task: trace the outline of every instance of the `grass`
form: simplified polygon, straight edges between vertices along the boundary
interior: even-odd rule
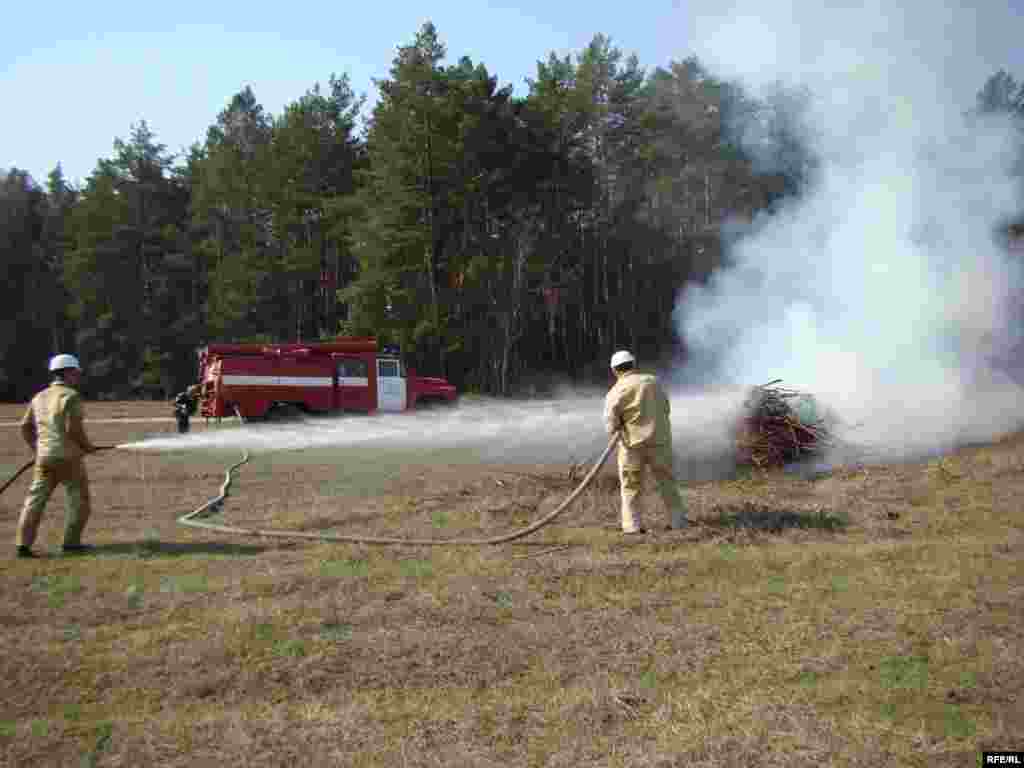
[[[279,641],[274,644],[273,651],[276,656],[298,658],[307,655],[305,643],[298,639],[292,638]]]
[[[811,511],[783,509],[764,505],[754,501],[747,501],[742,504],[715,508],[711,515],[705,517],[702,521],[705,525],[737,529],[752,529],[778,533],[786,529],[814,529],[828,531],[840,531],[848,525],[849,519],[847,514],[823,508]]]
[[[183,574],[170,574],[166,575],[161,578],[160,587],[160,592],[170,593],[189,594],[206,592],[208,588],[205,575],[201,573],[187,573]]]
[[[50,606],[54,608],[63,607],[68,597],[82,591],[83,587],[79,582],[78,576],[73,574],[67,575],[56,574],[54,575],[40,575],[33,580],[32,587],[35,591],[43,593],[46,597]]]
[[[343,642],[353,639],[353,627],[347,624],[331,622],[327,622],[322,627],[320,633],[322,639],[332,642]]]
[[[82,768],[95,768],[99,763],[101,753],[105,750],[111,739],[113,732],[113,724],[109,722],[102,722],[96,728],[94,734],[94,742],[91,748],[83,757],[81,761]]]
[[[399,570],[402,576],[412,579],[423,579],[431,576],[434,570],[432,562],[420,559],[408,559],[399,561]]]
[[[364,560],[352,560],[344,559],[342,560],[327,560],[322,562],[320,568],[320,573],[323,578],[358,578],[367,576],[369,572],[368,563]]]
[[[926,687],[928,675],[928,657],[921,656],[903,657],[895,656],[883,658],[879,664],[881,685],[886,688],[907,688],[921,690]]]
[[[947,736],[952,739],[961,740],[967,739],[974,736],[977,730],[974,722],[967,717],[959,706],[951,705],[947,707],[945,718],[945,732]]]
[[[486,548],[369,547],[224,538],[176,527],[173,518],[216,492],[223,475],[204,457],[97,462],[92,471],[96,512],[86,535],[100,547],[95,558],[0,559],[0,642],[17,652],[0,655],[0,748],[8,765],[185,765],[195,764],[405,766],[875,766],[974,765],[982,749],[1024,749],[1018,728],[1024,677],[1024,640],[1019,607],[1024,591],[1024,523],[1018,514],[1024,487],[1024,441],[1017,439],[921,464],[842,471],[813,482],[771,473],[687,488],[693,526],[685,532],[663,530],[660,505],[649,503],[647,537],[629,541],[618,535],[616,484],[602,478],[567,515],[521,544]],[[570,490],[561,472],[515,474],[510,467],[404,469],[338,496],[323,491],[345,467],[292,460],[276,468],[270,460],[243,470],[223,513],[228,522],[422,537],[494,534],[551,509]],[[60,541],[60,499],[47,512],[41,538]]]
[[[140,608],[144,602],[144,585],[140,582],[135,582],[130,584],[125,591],[125,596],[129,605],[133,608]]]

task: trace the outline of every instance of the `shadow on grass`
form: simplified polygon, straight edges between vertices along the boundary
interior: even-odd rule
[[[170,558],[203,555],[244,557],[255,556],[267,551],[270,547],[257,545],[247,545],[223,542],[171,542],[152,539],[145,539],[137,542],[127,542],[112,544],[97,544],[89,554],[97,556],[133,556],[141,558]]]
[[[791,529],[816,530],[835,532],[844,530],[848,524],[848,516],[823,507],[813,511],[797,510],[773,507],[752,502],[745,502],[741,504],[715,505],[712,509],[710,515],[701,519],[702,524],[709,527],[733,530],[737,529],[776,533]]]

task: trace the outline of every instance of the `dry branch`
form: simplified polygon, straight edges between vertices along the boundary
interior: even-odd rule
[[[740,465],[751,465],[763,469],[780,466],[803,457],[820,453],[831,443],[831,432],[824,418],[802,420],[792,405],[792,401],[809,397],[803,393],[777,386],[782,381],[777,379],[751,389],[735,434],[737,460]]]

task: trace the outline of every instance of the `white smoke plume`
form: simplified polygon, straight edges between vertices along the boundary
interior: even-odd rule
[[[966,115],[986,78],[1007,65],[1019,21],[1009,6],[952,2],[891,3],[878,1],[843,4],[806,0],[770,3],[736,0],[694,11],[693,52],[716,78],[738,81],[756,97],[783,88],[808,90],[810,97],[800,112],[787,116],[819,164],[802,196],[755,220],[730,253],[732,266],[717,273],[706,286],[688,285],[676,306],[679,329],[699,361],[717,360],[715,384],[749,386],[782,377],[785,385],[814,393],[847,423],[863,425],[849,435],[890,455],[945,448],[958,441],[989,438],[1016,428],[1024,421],[1024,394],[996,363],[1019,341],[1021,317],[1013,309],[1022,294],[1021,264],[1010,259],[995,236],[997,226],[1022,210],[1019,185],[1009,174],[1020,138],[1007,118],[972,119]]]

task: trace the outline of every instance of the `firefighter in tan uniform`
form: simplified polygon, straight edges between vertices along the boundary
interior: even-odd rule
[[[57,484],[64,484],[66,493],[66,522],[63,545],[64,553],[84,552],[90,548],[81,542],[81,535],[90,515],[89,485],[83,459],[84,455],[96,449],[84,431],[81,399],[76,388],[81,378],[80,364],[74,356],[63,354],[53,357],[49,366],[55,377],[51,385],[33,398],[21,423],[22,436],[35,453],[34,475],[18,523],[16,543],[18,557],[35,557],[32,548],[45,505]]]
[[[655,376],[634,371],[635,359],[629,351],[618,351],[611,357],[611,367],[617,380],[605,398],[605,420],[608,433],[621,432],[618,454],[621,494],[621,523],[624,534],[643,533],[638,497],[642,491],[645,468],[649,468],[654,477],[658,490],[669,512],[672,528],[685,528],[688,524],[686,509],[673,475],[670,405]]]

